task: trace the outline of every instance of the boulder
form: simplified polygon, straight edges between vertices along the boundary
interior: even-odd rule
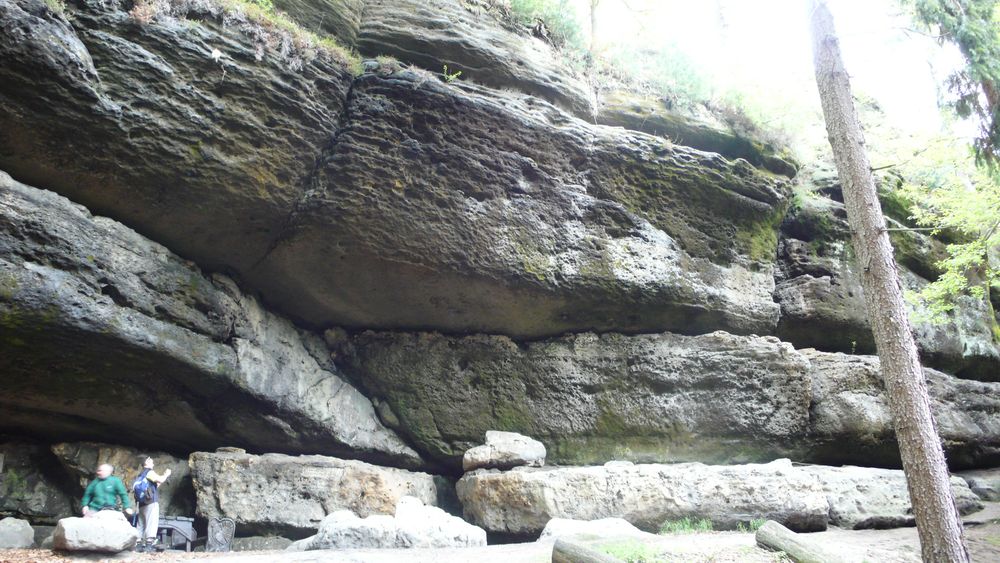
[[[864,467],[847,466],[834,468],[823,466],[805,466],[795,468],[813,483],[813,489],[818,489],[825,495],[829,507],[828,516],[830,525],[851,529],[890,528],[915,526],[906,480],[902,471]],[[951,477],[951,486],[957,508],[962,515],[981,510],[984,506],[960,477]]]
[[[212,453],[196,452],[189,457],[197,500],[197,514],[203,518],[232,517],[240,534],[278,534],[297,538],[316,531],[324,517],[340,510],[349,510],[362,517],[377,514],[393,514],[401,497],[412,496],[431,506],[436,503],[437,495],[433,475],[377,466],[358,461],[321,456],[292,456],[277,454],[256,455],[232,453]]]
[[[184,451],[230,443],[280,450],[348,454],[395,464],[419,465],[419,456],[379,422],[371,402],[340,376],[321,340],[273,314],[223,276],[205,276],[197,267],[113,220],[97,216],[51,192],[30,188],[0,172],[0,330],[0,406],[5,414],[0,426],[56,439],[98,439]],[[109,385],[118,390],[113,396],[104,391]]]
[[[640,530],[623,518],[603,518],[595,520],[576,520],[564,518],[552,518],[545,526],[540,535],[540,539],[565,537],[570,536],[581,536],[588,538],[630,537],[641,538],[656,538],[654,534]]]
[[[35,443],[16,441],[0,443],[0,517],[11,516],[30,521],[37,524],[55,524],[59,519],[73,515],[75,502],[71,494],[73,487],[59,470],[58,463],[46,446]],[[5,411],[4,418],[8,417],[9,413]]]
[[[514,89],[551,102],[587,120],[592,118],[593,102],[587,83],[574,73],[571,67],[551,45],[527,33],[527,28],[520,33],[500,25],[491,12],[492,3],[477,0],[366,0],[356,48],[362,53],[370,56],[387,55],[441,74],[446,66],[449,74],[460,72],[459,80],[470,80],[496,88]]]
[[[509,469],[519,466],[540,467],[544,465],[546,453],[545,446],[540,442],[529,437],[514,432],[486,431],[486,444],[469,449],[465,452],[462,463],[464,472],[481,468]]]
[[[456,486],[464,507],[466,519],[488,531],[522,537],[538,534],[553,517],[586,520],[619,517],[646,531],[658,531],[664,521],[690,518],[711,520],[716,529],[731,529],[755,519],[772,519],[796,531],[818,531],[832,524],[848,528],[898,526],[913,523],[905,480],[902,471],[851,467],[795,466],[787,459],[760,465],[709,466],[698,463],[634,465],[620,462],[603,466],[534,469],[521,467],[507,472],[480,470],[465,474]],[[982,508],[963,480],[954,477],[951,484],[961,511],[968,512]]]
[[[421,548],[476,547],[486,545],[486,532],[482,529],[467,523],[460,518],[448,514],[436,507],[424,505],[418,498],[404,497],[398,501],[394,516],[376,515],[360,518],[349,510],[338,511],[325,517],[320,525],[318,533],[305,543],[290,550],[392,548]]]
[[[138,532],[119,511],[102,511],[89,518],[74,517],[61,519],[57,524],[53,536],[53,549],[67,551],[77,551],[117,553],[134,547],[139,538]]]
[[[249,537],[240,537],[234,538],[232,545],[232,550],[237,552],[242,551],[280,551],[284,550],[293,543],[290,539],[279,536],[253,536]]]
[[[1000,469],[994,469],[972,470],[959,472],[955,474],[966,481],[973,493],[984,500],[991,501],[1000,501]]]
[[[78,481],[80,496],[94,477],[94,471],[98,465],[107,463],[115,467],[115,475],[119,476],[131,494],[132,481],[142,472],[142,464],[146,457],[153,457],[155,471],[162,475],[168,468],[172,472],[170,478],[158,489],[160,514],[168,516],[190,516],[194,511],[194,493],[191,482],[190,470],[186,459],[179,459],[167,453],[92,442],[57,443],[51,446],[52,451],[64,466]]]
[[[0,519],[0,549],[18,549],[29,548],[34,545],[34,532],[31,526],[27,521],[9,517]]]
[[[427,454],[458,467],[462,454],[493,429],[521,432],[544,441],[550,463],[595,463],[617,458],[644,461],[710,460],[721,462],[760,461],[773,458],[808,433],[810,397],[808,362],[788,345],[768,337],[745,337],[719,333],[689,337],[669,333],[633,336],[585,333],[520,344],[501,336],[480,335],[454,337],[431,333],[361,332],[336,353],[344,369],[378,401],[383,420],[398,419],[396,428]]]
[[[55,526],[47,525],[34,525],[32,526],[34,537],[34,544],[39,547],[44,548],[43,544],[48,540],[51,542],[50,538],[54,532]]]

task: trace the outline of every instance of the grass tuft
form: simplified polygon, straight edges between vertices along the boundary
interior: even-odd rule
[[[705,519],[694,519],[687,517],[676,520],[670,520],[664,521],[660,528],[660,534],[679,534],[705,532],[713,530],[713,525],[711,520]]]
[[[333,62],[357,75],[361,73],[361,59],[331,37],[317,34],[303,28],[282,12],[276,11],[271,0],[137,0],[129,14],[140,24],[148,24],[160,18],[186,19],[190,17],[200,19],[215,19],[227,28],[234,29],[253,40],[256,49],[255,56],[260,62],[269,52],[280,59],[290,70],[299,71],[308,63],[318,58]]]

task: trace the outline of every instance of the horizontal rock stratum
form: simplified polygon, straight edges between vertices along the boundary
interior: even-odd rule
[[[0,171],[0,388],[1,428],[64,440],[74,438],[114,440],[173,449],[212,448],[226,442],[279,451],[303,451],[348,454],[396,464],[420,465],[419,456],[378,420],[371,402],[337,373],[321,340],[269,312],[224,276],[205,276],[197,267],[113,220],[97,216],[53,193],[24,186]]]
[[[589,124],[533,97],[460,82],[446,83],[425,72],[368,73],[355,79],[342,64],[328,58],[272,53],[258,59],[258,41],[240,25],[222,26],[223,14],[182,4],[145,24],[113,4],[87,0],[68,2],[66,16],[51,10],[40,0],[1,0],[0,25],[0,167],[24,182],[53,190],[132,227],[205,268],[232,271],[280,311],[309,324],[499,333],[528,338],[577,330],[773,332],[778,320],[770,268],[789,185],[745,162],[674,145],[657,136]],[[210,54],[220,44],[225,57],[216,62]]]
[[[456,486],[467,520],[489,531],[520,536],[538,535],[552,517],[585,520],[619,517],[647,531],[658,531],[664,521],[686,518],[711,520],[716,529],[734,529],[755,519],[775,520],[796,531],[818,531],[832,525],[849,528],[894,527],[913,522],[905,478],[902,471],[853,467],[795,466],[786,459],[760,465],[711,466],[698,463],[633,465],[627,462],[610,462],[602,466],[562,468],[519,468],[511,471],[481,470],[466,474]],[[959,508],[963,513],[981,509],[978,499],[961,478],[953,477],[951,486]]]
[[[494,335],[448,336],[435,333],[363,332],[342,343],[336,353],[339,365],[378,405],[379,414],[425,455],[457,467],[464,451],[479,444],[487,430],[519,431],[544,443],[549,462],[560,464],[599,463],[613,458],[648,462],[689,461],[736,463],[767,461],[784,455],[801,462],[900,465],[877,357],[798,350],[774,337],[741,336],[720,332],[692,337],[674,334],[625,335],[584,333],[525,343]],[[990,466],[1000,460],[1000,384],[961,380],[926,368],[933,409],[953,468]]]

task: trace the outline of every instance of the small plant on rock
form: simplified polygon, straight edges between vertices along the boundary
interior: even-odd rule
[[[443,67],[442,77],[445,82],[449,83],[460,77],[463,71],[460,70],[453,73],[450,73],[448,69],[448,65],[445,64]]]

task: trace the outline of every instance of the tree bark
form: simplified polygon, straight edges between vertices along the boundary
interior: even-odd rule
[[[926,562],[968,562],[969,558],[963,539],[963,530],[949,484],[949,474],[933,417],[915,343],[909,325],[899,277],[851,92],[848,75],[843,64],[831,14],[824,0],[812,0],[812,29],[815,72],[829,139],[842,187],[858,266],[862,271],[862,282],[868,314],[881,363],[881,368],[921,545],[922,558]]]

